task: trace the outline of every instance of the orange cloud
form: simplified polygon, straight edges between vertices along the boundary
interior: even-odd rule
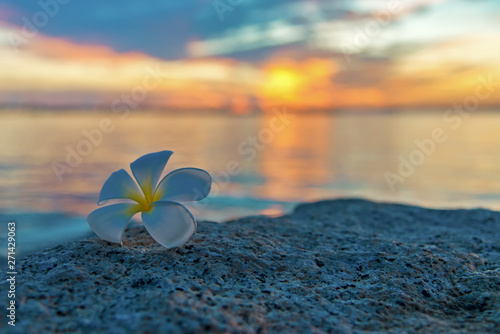
[[[85,105],[96,103],[107,105],[141,84],[149,68],[161,68],[161,79],[159,85],[149,92],[142,106],[182,109],[222,109],[241,114],[247,113],[257,108],[270,111],[276,106],[284,105],[291,109],[307,111],[319,109],[352,108],[418,107],[451,105],[462,100],[473,92],[479,76],[491,73],[500,73],[500,67],[497,63],[500,48],[491,43],[498,36],[494,35],[479,38],[445,43],[432,46],[388,60],[367,61],[360,58],[347,65],[343,57],[331,58],[312,57],[296,60],[289,58],[272,58],[257,64],[230,59],[209,59],[170,61],[162,60],[140,53],[120,53],[104,46],[78,44],[70,41],[40,35],[35,38],[23,49],[16,53],[0,43],[0,103],[11,103],[16,95],[21,97],[17,100],[48,105],[68,102]],[[500,104],[500,95],[496,94],[484,102],[484,106]],[[471,47],[482,51],[477,54],[467,53]]]
[[[138,52],[119,53],[106,46],[77,44],[63,39],[42,37],[43,38],[35,38],[32,42],[28,43],[28,50],[42,57],[56,58],[59,59],[85,61],[101,60],[113,62],[119,61],[122,62],[127,62],[140,61],[146,59],[151,59],[152,57],[146,55]]]

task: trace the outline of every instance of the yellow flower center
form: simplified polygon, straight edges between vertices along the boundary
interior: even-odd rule
[[[150,204],[152,203],[144,202],[146,203],[143,203],[141,207],[141,211],[145,212],[149,212],[152,209]]]

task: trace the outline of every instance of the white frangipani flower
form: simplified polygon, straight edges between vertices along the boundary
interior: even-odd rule
[[[168,248],[180,246],[186,242],[196,231],[197,224],[193,215],[181,202],[192,202],[201,200],[209,194],[212,182],[211,176],[205,170],[194,168],[183,168],[172,171],[158,183],[160,177],[168,160],[173,153],[171,150],[144,155],[129,165],[138,185],[124,169],[118,170],[111,175],[104,184],[99,196],[98,205],[102,205],[109,200],[116,199],[128,199],[136,202],[115,204],[99,208],[88,215],[87,221],[94,232],[103,239],[115,243],[121,243],[122,234],[132,216],[142,211],[142,220],[149,233],[158,243]]]

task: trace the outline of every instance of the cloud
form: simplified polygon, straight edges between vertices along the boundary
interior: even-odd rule
[[[49,36],[67,39],[84,44],[97,44],[106,45],[120,52],[126,52],[137,51],[165,59],[172,58],[179,58],[184,56],[184,44],[193,34],[190,22],[194,21],[199,5],[208,6],[195,0],[175,1],[152,0],[147,2],[110,0],[103,2],[94,0],[90,6],[89,2],[71,1],[63,5],[59,5],[55,15],[51,15],[48,23],[39,28],[40,33]],[[40,3],[48,3],[52,1],[14,1],[4,1],[4,6],[16,10],[10,10],[7,14],[3,12],[3,22],[20,29],[26,25],[26,21],[33,22],[33,16],[40,12],[47,12],[46,6],[41,6]]]
[[[227,109],[241,114],[256,108],[267,109],[280,105],[299,110],[343,108],[371,108],[437,106],[451,105],[472,93],[478,76],[497,72],[500,53],[499,34],[489,27],[499,26],[492,21],[496,12],[482,16],[484,22],[452,22],[474,8],[479,13],[483,10],[472,4],[449,11],[451,5],[444,1],[438,5],[436,1],[413,1],[407,4],[411,10],[397,16],[347,61],[338,44],[349,37],[348,31],[356,33],[373,18],[374,6],[357,11],[344,7],[332,21],[323,21],[320,3],[341,4],[332,2],[281,3],[283,19],[268,20],[274,16],[260,18],[251,14],[258,9],[249,3],[245,17],[255,24],[240,23],[238,27],[207,40],[195,39],[191,29],[198,30],[170,12],[173,19],[167,26],[177,28],[165,33],[180,39],[175,45],[182,45],[185,36],[190,36],[189,51],[198,58],[165,59],[142,47],[131,48],[128,40],[137,42],[143,39],[150,43],[172,39],[163,34],[163,23],[153,28],[158,19],[149,9],[166,10],[165,2],[154,2],[153,7],[142,7],[134,11],[128,7],[113,13],[106,11],[82,12],[79,17],[90,17],[92,25],[87,32],[80,31],[79,25],[61,25],[78,31],[72,38],[50,35],[43,29],[16,53],[11,48],[9,34],[22,34],[20,28],[12,25],[0,27],[0,104],[21,106],[27,103],[49,105],[96,105],[107,109],[114,99],[128,93],[142,81],[148,68],[159,67],[164,74],[162,83],[148,95],[143,107],[214,109]],[[320,33],[330,38],[336,47],[326,51],[315,46],[312,36]],[[190,10],[201,3],[193,1],[186,4],[170,5],[174,13]],[[233,53],[252,54],[262,49],[267,53],[258,59],[226,56]],[[99,41],[91,42],[94,35],[108,20],[112,26]],[[71,18],[61,12],[48,29]],[[118,40],[109,36],[118,33],[128,18],[127,28]],[[490,105],[500,104],[500,98],[492,98],[484,103]],[[206,5],[200,12],[190,13],[188,19],[206,12]],[[222,28],[212,29],[218,21],[206,27],[211,31],[226,31]],[[154,46],[159,50],[168,47],[167,42]],[[153,15],[151,23],[142,21],[148,15]],[[23,6],[23,11],[15,14],[30,15]],[[422,5],[433,10],[421,11]],[[107,43],[108,37],[115,42]]]
[[[188,55],[201,56],[228,55],[245,56],[236,53],[268,48],[279,48],[280,46],[301,41],[309,48],[308,39],[315,38],[306,32],[322,22],[340,22],[346,25],[363,22],[373,16],[376,11],[383,10],[394,1],[356,1],[353,6],[350,2],[337,0],[327,1],[283,0],[270,2],[262,0],[254,1],[244,1],[221,22],[210,0],[193,0],[175,1],[153,0],[146,2],[114,0],[94,1],[90,7],[89,2],[73,1],[59,7],[55,15],[50,15],[50,22],[39,29],[41,34],[65,39],[84,44],[102,44],[120,52],[139,52],[163,59],[181,59]],[[12,26],[20,28],[26,25],[26,21],[33,21],[33,16],[48,9],[39,3],[50,3],[52,1],[4,0],[0,12],[0,20]],[[415,0],[395,1],[401,3],[404,14],[445,0]],[[236,43],[239,36],[251,39],[251,29],[255,29],[266,34],[251,43]],[[202,48],[199,43],[207,43]]]

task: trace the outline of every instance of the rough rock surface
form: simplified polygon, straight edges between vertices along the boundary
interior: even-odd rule
[[[278,218],[250,217],[225,223],[199,222],[196,235],[183,247],[167,250],[155,243],[140,226],[128,230],[124,246],[108,243],[96,238],[70,243],[31,255],[21,260],[17,282],[17,319],[15,328],[1,324],[10,333],[76,332],[135,333],[217,332],[272,333],[363,333],[367,332],[408,333],[500,333],[500,213],[486,210],[435,210],[392,204],[382,204],[361,200],[334,200],[298,206],[292,214]],[[7,282],[1,282],[1,291],[7,291]]]

